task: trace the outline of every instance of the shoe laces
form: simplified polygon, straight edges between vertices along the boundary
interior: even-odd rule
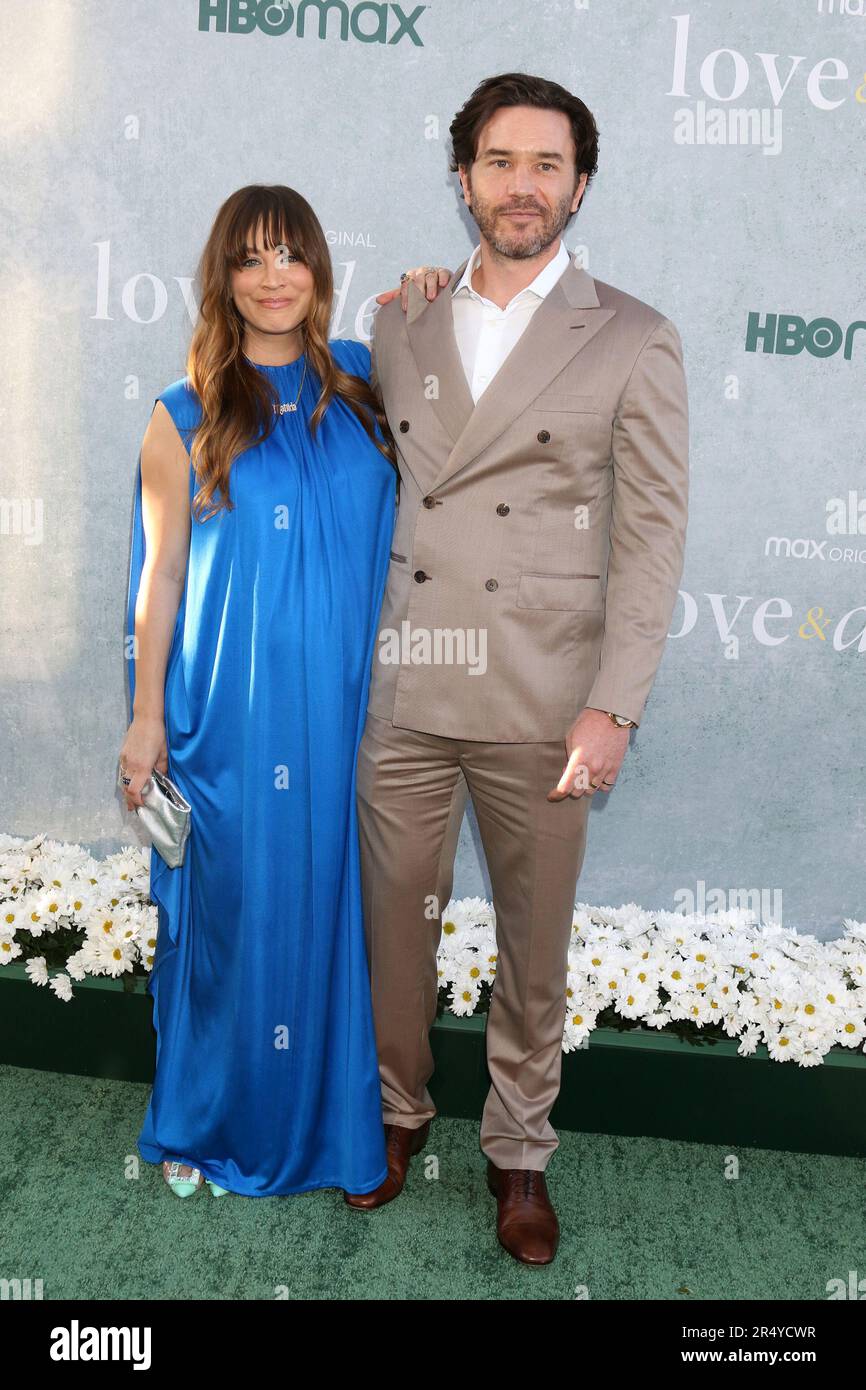
[[[539,1170],[529,1169],[514,1169],[508,1171],[506,1182],[511,1192],[516,1192],[525,1198],[542,1195],[545,1191],[543,1172]]]

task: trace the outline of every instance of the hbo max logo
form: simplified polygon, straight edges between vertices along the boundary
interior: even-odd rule
[[[367,0],[351,5],[341,0],[297,0],[294,4],[286,0],[199,0],[199,30],[206,32],[250,33],[257,29],[269,35],[282,35],[294,30],[297,37],[305,38],[307,19],[313,32],[321,39],[336,36],[345,43],[351,37],[362,43],[380,43],[393,45],[408,37],[416,46],[424,46],[414,26],[428,5],[417,5],[407,17],[400,5],[374,2]]]
[[[801,316],[767,313],[762,323],[760,313],[752,311],[748,316],[745,345],[745,351],[793,355],[806,351],[813,356],[823,358],[833,355],[842,348],[845,360],[851,360],[856,334],[866,330],[866,320],[854,321],[845,329],[832,319],[825,317],[817,318],[807,323]]]

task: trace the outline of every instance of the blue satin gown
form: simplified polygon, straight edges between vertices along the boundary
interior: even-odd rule
[[[150,981],[157,1041],[156,1074],[137,1148],[151,1164],[175,1156],[234,1193],[263,1197],[326,1187],[369,1192],[388,1175],[361,901],[355,796],[356,763],[395,514],[395,472],[344,402],[332,400],[314,441],[307,425],[321,386],[309,367],[297,411],[279,415],[272,435],[234,460],[229,489],[235,507],[202,522],[192,516],[188,570],[166,668],[165,715],[170,775],[192,806],[184,864],[172,870],[152,848],[150,889],[160,923]],[[183,435],[200,419],[199,402],[183,377],[158,395]],[[127,613],[130,635],[145,552],[138,460]],[[370,352],[360,342],[331,340],[331,351],[342,369],[369,380]],[[262,366],[285,402],[296,400],[304,357],[284,366]],[[130,719],[136,682],[130,661]],[[190,466],[190,499],[199,484]]]

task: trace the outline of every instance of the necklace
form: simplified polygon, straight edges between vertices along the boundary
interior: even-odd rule
[[[302,372],[299,390],[294,402],[280,402],[273,406],[274,413],[281,415],[287,412],[296,412],[298,408],[298,404],[303,387],[307,365],[306,355]]]

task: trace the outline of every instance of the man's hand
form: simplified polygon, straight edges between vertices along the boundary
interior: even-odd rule
[[[566,738],[567,764],[557,786],[548,793],[547,800],[558,801],[569,795],[576,798],[586,795],[592,796],[596,790],[609,791],[614,784],[628,746],[629,728],[618,728],[604,711],[586,707],[571,728]]]
[[[411,278],[429,301],[435,299],[440,288],[444,288],[450,282],[451,273],[447,268],[441,267],[430,269],[426,267],[417,267],[407,273],[407,277],[398,288],[384,292],[376,296],[376,302],[384,306],[400,293],[402,310],[406,313],[408,306],[408,283]]]

